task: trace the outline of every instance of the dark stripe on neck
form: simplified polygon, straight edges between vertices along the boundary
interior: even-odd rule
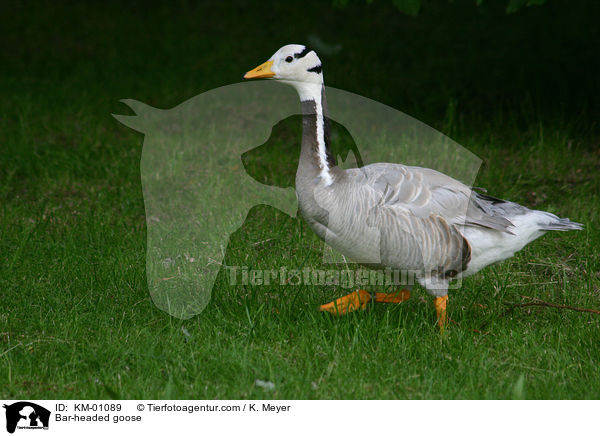
[[[309,140],[312,148],[312,153],[318,164],[319,146],[317,135],[317,122],[321,121],[317,119],[316,100],[309,100],[301,101],[301,108],[303,116],[303,137],[306,136],[302,141]],[[323,115],[323,133],[327,165],[330,169],[336,166],[336,161],[330,150],[330,121],[328,117],[327,105],[325,98],[325,91],[323,86],[321,93],[321,112]]]
[[[307,70],[309,72],[314,72],[318,74],[322,72],[322,65],[320,64]]]
[[[327,162],[330,168],[336,166],[336,160],[334,156],[330,150],[330,127],[331,123],[329,117],[324,84],[321,90],[321,101],[323,117],[324,127],[323,125],[324,134],[324,138]]]
[[[294,54],[294,57],[297,58],[301,58],[305,56],[311,51],[309,48],[305,47],[302,51],[302,52]]]

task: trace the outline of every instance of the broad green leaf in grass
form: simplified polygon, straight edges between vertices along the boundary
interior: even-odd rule
[[[509,0],[506,10],[507,14],[515,13],[523,7],[526,6],[539,6],[545,4],[546,0]]]
[[[414,16],[418,15],[420,8],[421,4],[421,0],[392,0],[393,4],[402,12]]]

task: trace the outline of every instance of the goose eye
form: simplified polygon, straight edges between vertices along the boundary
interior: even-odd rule
[[[287,56],[289,57],[286,57],[285,61],[288,63],[291,63],[293,61],[293,57],[291,56]]]

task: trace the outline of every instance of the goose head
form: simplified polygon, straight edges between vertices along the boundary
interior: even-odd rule
[[[273,54],[270,59],[257,67],[247,72],[243,77],[245,79],[252,79],[267,78],[281,81],[290,85],[296,88],[301,98],[313,93],[317,87],[319,94],[323,83],[322,64],[316,53],[303,45],[291,44],[282,47]]]

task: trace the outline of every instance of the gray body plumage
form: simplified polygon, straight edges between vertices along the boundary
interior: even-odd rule
[[[331,164],[327,169],[331,179],[328,183],[322,176],[323,163],[319,158],[319,145],[316,133],[318,118],[313,114],[317,102],[303,101],[304,117],[302,147],[296,181],[296,187],[300,211],[312,229],[327,243],[352,260],[375,267],[387,267],[413,272],[418,280],[432,294],[438,296],[446,295],[449,282],[452,278],[469,275],[492,263],[506,259],[548,230],[562,230],[581,229],[582,225],[546,212],[532,210],[518,204],[481,194],[457,180],[431,169],[387,163],[378,163],[346,170]],[[326,105],[323,104],[324,119],[326,131]],[[324,103],[325,97],[322,92],[320,100]]]

